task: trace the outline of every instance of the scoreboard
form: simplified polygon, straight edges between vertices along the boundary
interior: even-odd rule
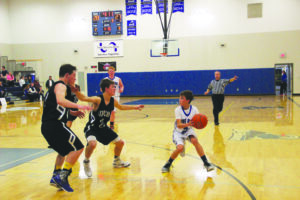
[[[93,34],[94,36],[113,35],[122,35],[123,33],[123,22],[122,11],[120,10],[116,10],[118,11],[108,11],[96,12],[92,12],[92,28]]]

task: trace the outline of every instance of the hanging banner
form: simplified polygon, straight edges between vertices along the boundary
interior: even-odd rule
[[[127,20],[127,36],[132,36],[130,35],[136,36],[136,20]]]
[[[126,0],[126,16],[133,15],[137,15],[137,0]]]
[[[141,15],[146,14],[152,14],[152,0],[141,0]]]
[[[157,7],[156,6],[156,10],[157,15],[159,10],[160,13],[164,13],[164,0],[157,0],[158,4],[158,9],[157,11]],[[168,13],[168,0],[167,1],[167,10],[166,8],[167,11],[166,12]]]
[[[98,40],[94,42],[94,57],[122,57],[123,55],[123,40],[121,39],[113,39],[109,40]]]
[[[173,13],[178,12],[184,12],[184,0],[173,0],[172,4],[173,6]]]

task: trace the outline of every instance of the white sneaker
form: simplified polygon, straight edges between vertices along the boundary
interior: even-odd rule
[[[84,169],[85,173],[88,177],[92,177],[92,171],[90,165],[90,161],[86,162],[87,161],[83,161]]]
[[[207,172],[209,172],[215,169],[215,167],[211,164],[210,163],[207,165],[204,164],[205,169],[206,167]]]
[[[114,158],[113,167],[116,168],[125,168],[130,166],[130,163],[125,161],[123,161],[119,158],[115,159]]]

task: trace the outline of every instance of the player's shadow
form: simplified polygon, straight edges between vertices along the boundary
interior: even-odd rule
[[[226,147],[222,133],[220,131],[219,126],[215,126],[215,128],[213,138],[213,154],[211,158],[211,161],[222,168],[228,168],[233,169],[236,173],[237,171],[237,169],[233,166],[231,162],[227,160],[226,151]],[[218,175],[220,172],[221,174],[221,170],[217,170]]]

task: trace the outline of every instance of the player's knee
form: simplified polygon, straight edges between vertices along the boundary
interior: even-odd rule
[[[89,147],[93,149],[95,149],[97,145],[97,142],[95,141],[90,141],[88,144]]]
[[[190,140],[193,145],[197,145],[198,143],[198,142],[197,138],[193,137],[190,139]]]
[[[124,141],[120,139],[120,141],[119,139],[116,143],[117,146],[124,146],[125,142]]]
[[[184,150],[184,146],[182,145],[177,145],[177,151],[182,152]]]

